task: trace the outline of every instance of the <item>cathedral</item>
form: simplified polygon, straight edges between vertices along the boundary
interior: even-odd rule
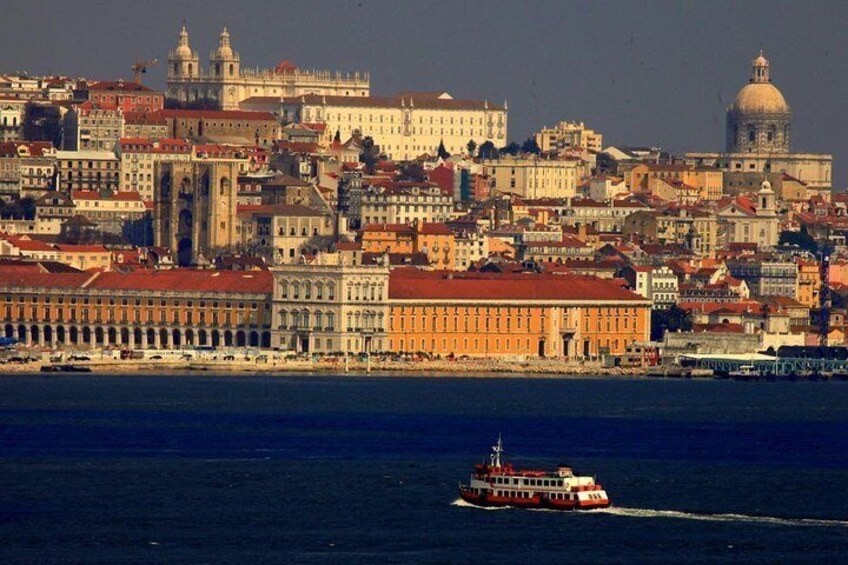
[[[752,72],[749,82],[740,89],[732,104],[726,110],[725,152],[719,153],[698,152],[685,154],[687,162],[699,166],[717,167],[723,171],[724,191],[754,174],[759,177],[758,182],[787,174],[805,185],[809,194],[820,194],[827,197],[832,187],[832,154],[821,154],[790,152],[792,112],[781,91],[772,83],[769,62],[761,50],[751,63]]]
[[[201,100],[211,100],[223,110],[238,110],[240,102],[248,98],[265,97],[281,98],[312,94],[344,96],[370,96],[370,77],[368,73],[343,74],[337,71],[299,69],[292,62],[285,60],[270,69],[242,68],[239,54],[231,46],[230,34],[226,28],[221,32],[217,49],[211,52],[207,71],[202,69],[197,51],[190,47],[188,31],[182,26],[177,48],[169,52],[167,75],[167,97],[185,103]]]

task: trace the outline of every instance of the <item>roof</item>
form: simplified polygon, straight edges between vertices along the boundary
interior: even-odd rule
[[[275,205],[238,205],[237,208],[238,213],[247,213],[263,215],[284,216],[292,217],[296,216],[303,217],[321,217],[325,215],[318,211],[303,205],[295,204],[277,204]]]
[[[395,300],[479,300],[483,301],[498,300],[544,300],[565,301],[569,300],[592,301],[616,301],[649,303],[643,297],[597,277],[576,275],[524,273],[472,273],[426,272],[411,270],[395,270],[390,273],[389,298]]]
[[[101,81],[88,85],[88,91],[96,90],[130,92],[142,92],[152,94],[160,94],[152,89],[136,82],[120,81]]]
[[[137,290],[183,292],[248,293],[270,293],[272,289],[272,274],[267,271],[223,271],[184,269],[172,269],[157,271],[139,271],[127,273],[113,272],[99,273],[86,287],[93,289],[116,290]]]
[[[160,111],[163,117],[168,118],[181,119],[179,118],[190,119],[246,120],[265,121],[272,121],[276,123],[276,119],[272,113],[267,112],[263,112],[232,110],[195,110],[168,109]]]
[[[405,106],[419,108],[450,110],[506,110],[503,106],[483,100],[464,100],[436,97],[429,95],[421,95],[411,94],[404,96],[400,94],[388,97],[368,96],[337,96],[314,94],[305,94],[307,95],[284,97],[281,103],[294,104],[325,105],[329,106],[348,107],[396,108]]]

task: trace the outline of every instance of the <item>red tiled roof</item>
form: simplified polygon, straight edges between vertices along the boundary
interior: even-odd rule
[[[231,293],[270,293],[272,289],[272,274],[268,271],[221,271],[182,269],[132,272],[126,274],[115,272],[103,272],[89,284],[87,288],[124,290],[216,292]]]
[[[390,274],[389,297],[396,300],[570,300],[640,302],[647,302],[644,298],[599,278],[590,276],[523,273],[490,274],[486,273],[469,273],[423,272],[412,270],[395,270]]]
[[[159,111],[166,118],[204,119],[231,120],[243,120],[272,121],[276,122],[276,119],[272,113],[234,110],[195,110],[167,109]]]
[[[126,81],[100,81],[89,85],[88,90],[91,91],[111,91],[134,92],[143,92],[147,93],[158,94],[157,92],[139,83]]]
[[[56,244],[56,249],[63,252],[70,253],[91,253],[106,252],[108,251],[106,247],[102,245],[67,244]]]
[[[309,216],[319,217],[324,215],[322,213],[309,207],[297,204],[292,205],[284,204],[279,204],[275,205],[237,205],[237,213],[244,213],[281,216],[298,216],[302,217]]]
[[[0,287],[15,287],[38,288],[44,287],[55,288],[79,288],[94,275],[88,272],[79,272],[75,273],[65,272],[57,272],[46,273],[40,272],[22,271],[18,269],[8,269],[4,267],[0,267]]]

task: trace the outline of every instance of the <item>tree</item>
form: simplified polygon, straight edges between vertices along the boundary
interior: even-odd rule
[[[341,143],[341,138],[340,129],[337,129],[337,130],[334,137],[334,142]]]
[[[370,136],[366,136],[362,141],[362,150],[360,154],[360,162],[364,163],[367,170],[372,172],[379,159],[378,151],[374,144],[374,139]]]
[[[426,173],[421,165],[417,162],[413,161],[402,167],[399,174],[399,179],[414,182],[426,182]]]
[[[779,245],[795,245],[814,254],[818,251],[818,246],[815,240],[807,231],[806,226],[802,226],[800,232],[788,231],[781,231],[779,239]]]
[[[691,331],[693,326],[691,313],[683,309],[676,305],[666,309],[653,309],[651,313],[651,339],[654,341],[661,341],[666,331],[674,332],[677,331]]]
[[[479,146],[478,152],[478,156],[483,159],[491,159],[496,157],[498,152],[493,142],[488,140]]]
[[[477,144],[473,139],[470,139],[466,145],[469,157],[474,155]]]
[[[509,144],[500,150],[500,154],[507,154],[515,156],[520,152],[521,148],[516,142],[510,142]]]
[[[437,156],[443,159],[448,159],[451,155],[445,148],[443,140],[441,140],[437,150]]]
[[[525,140],[521,147],[521,151],[525,153],[532,153],[538,155],[541,151],[536,141],[535,137],[532,136]]]

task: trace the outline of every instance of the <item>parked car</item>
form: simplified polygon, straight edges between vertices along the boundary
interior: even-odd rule
[[[90,357],[83,355],[72,355],[68,357],[69,362],[70,361],[91,361]]]

